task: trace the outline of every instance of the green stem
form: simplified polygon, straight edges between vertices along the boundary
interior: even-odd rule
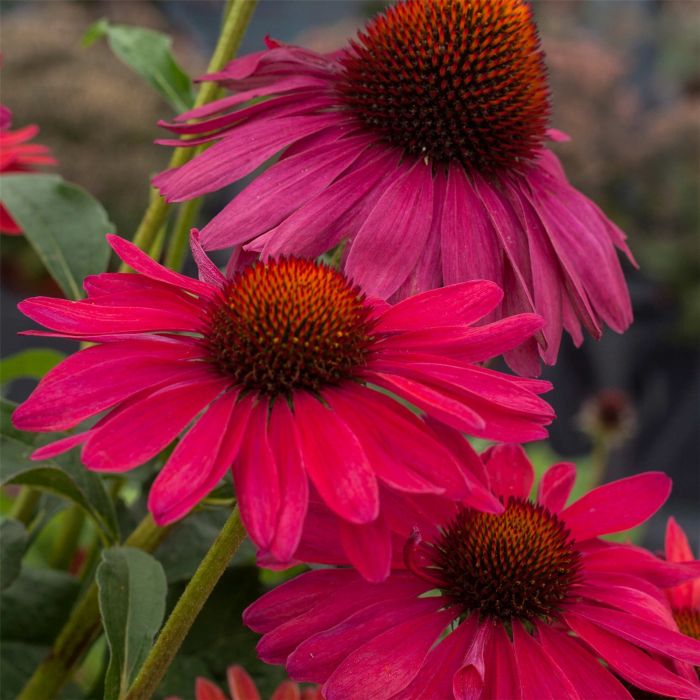
[[[164,264],[168,267],[175,270],[180,270],[182,266],[186,251],[189,233],[200,209],[202,201],[201,197],[196,199],[190,200],[180,207],[177,218],[173,235],[169,246]]]
[[[200,611],[245,537],[246,533],[241,521],[239,511],[236,506],[178,601],[158,637],[127,695],[125,700],[149,700],[156,690]]]
[[[214,53],[208,67],[207,73],[219,71],[233,58],[243,36],[258,0],[228,0],[224,22]],[[142,250],[149,250],[160,229],[166,221],[170,205],[152,188],[150,204],[135,234],[133,241]],[[217,83],[206,82],[201,85],[194,104],[195,108],[212,101],[216,98],[219,89]],[[199,150],[195,148],[180,147],[175,149],[168,166],[169,169],[180,167],[189,161]],[[128,271],[128,265],[122,264],[120,268],[122,272]]]
[[[603,434],[597,434],[594,438],[590,459],[590,477],[589,490],[601,485],[604,481],[607,470],[610,453],[610,440]]]
[[[16,700],[51,700],[55,698],[79,664],[84,654],[101,632],[101,620],[99,610],[97,585],[93,582],[84,595],[74,608],[55,642],[49,655],[37,668]],[[148,552],[153,552],[169,532],[170,527],[158,528],[149,514],[138,526],[125,541],[124,545],[139,548]]]
[[[39,490],[24,486],[15,499],[10,510],[9,517],[18,520],[28,527],[32,522],[41,494]]]
[[[73,505],[65,511],[57,537],[49,559],[49,565],[53,568],[67,570],[70,564],[81,534],[85,520],[84,511],[78,505]]]

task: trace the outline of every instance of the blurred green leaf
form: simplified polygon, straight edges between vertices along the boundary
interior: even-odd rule
[[[99,590],[99,603],[104,628],[110,651],[110,660],[105,679],[105,700],[119,700],[123,698],[150,650],[155,636],[163,621],[167,591],[166,580],[162,565],[150,555],[138,549],[127,547],[109,548],[103,552],[103,560],[97,571],[96,578]]]
[[[110,251],[104,236],[115,228],[101,204],[87,192],[55,175],[32,174],[2,175],[0,183],[2,187],[2,201],[23,230],[25,236],[34,248],[49,272],[69,298],[78,299],[82,297],[82,280],[88,275],[103,272],[107,267]]]
[[[65,355],[55,350],[46,348],[32,348],[15,354],[0,360],[0,384],[5,384],[16,379],[23,378],[41,379],[47,372],[63,360]]]
[[[28,541],[28,534],[23,524],[17,520],[9,518],[0,522],[0,590],[4,590],[13,583],[20,573],[22,560]]]
[[[191,108],[194,102],[194,94],[190,77],[178,66],[171,53],[172,40],[169,36],[149,29],[124,25],[112,24],[107,19],[101,19],[90,27],[83,38],[83,46],[89,46],[99,39],[105,37],[111,49],[121,60],[152,85],[169,103],[177,112],[184,112]]]
[[[106,542],[111,544],[118,541],[119,533],[114,506],[99,476],[87,470],[79,463],[74,455],[66,454],[50,460],[33,461],[29,458],[36,446],[31,435],[16,430],[8,423],[12,408],[12,403],[3,400],[0,425],[0,450],[2,457],[0,464],[0,485],[17,484],[29,486],[64,497],[82,507],[94,521]]]
[[[80,587],[80,583],[67,573],[46,569],[36,569],[25,565],[15,582],[0,594],[0,635],[2,642],[0,649],[0,699],[5,700],[15,700],[38,664],[43,660],[51,644],[63,626],[77,597]],[[81,697],[74,685],[70,690],[70,699],[75,700]]]

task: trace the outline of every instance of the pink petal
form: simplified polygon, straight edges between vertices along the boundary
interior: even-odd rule
[[[378,477],[394,488],[411,492],[449,493],[451,498],[465,497],[467,490],[467,483],[456,461],[442,445],[431,437],[422,421],[396,401],[378,392],[359,386],[351,386],[337,390],[326,390],[324,394],[330,406],[338,412],[357,437],[370,460]]]
[[[245,399],[236,407],[238,392],[234,390],[226,393],[213,403],[178,444],[152,485],[149,493],[148,506],[157,524],[163,526],[179,519],[186,514],[215,488],[230,467],[239,449],[247,424],[250,405]]]
[[[227,699],[223,692],[212,682],[201,677],[197,677],[195,684],[195,692],[196,700],[227,700]]]
[[[513,645],[522,691],[522,700],[560,700],[564,698],[571,700],[577,700],[579,696],[574,687],[561,670],[535,639],[525,630],[519,621],[513,621]]]
[[[502,282],[503,252],[492,223],[486,212],[483,204],[474,192],[466,174],[461,166],[454,166],[449,168],[447,189],[442,217],[442,259],[444,284],[449,285],[471,279],[481,279],[490,280],[498,284]]]
[[[219,269],[206,254],[200,242],[200,232],[193,228],[190,233],[190,245],[192,254],[199,271],[199,276],[201,280],[216,287],[222,287],[226,279]]]
[[[325,127],[339,122],[343,118],[334,113],[317,116],[292,116],[260,121],[256,120],[241,125],[219,142],[180,168],[167,171],[154,178],[152,182],[169,202],[184,201],[219,189],[243,177],[288,145]]]
[[[302,642],[290,656],[287,662],[287,670],[290,676],[302,681],[324,683],[341,664],[348,655],[382,633],[404,622],[410,617],[428,612],[435,612],[435,602],[422,598],[408,598],[385,601],[365,608],[351,615],[334,626],[316,634]]]
[[[462,666],[453,677],[453,693],[456,700],[480,700],[484,688],[485,668],[485,652],[495,625],[487,622],[480,622],[474,636],[466,647],[466,651]]]
[[[691,700],[698,700],[700,693],[697,687],[673,673],[649,655],[615,635],[608,633],[581,617],[569,612],[564,618],[572,629],[605,660],[608,665],[627,681],[644,690],[666,696]]]
[[[125,471],[144,463],[156,455],[174,440],[196,416],[226,388],[229,382],[224,377],[205,380],[186,381],[157,390],[106,420],[103,425],[92,433],[82,451],[82,460],[89,469],[97,471]]]
[[[227,668],[227,678],[231,700],[262,700],[252,679],[241,666],[235,665]]]
[[[271,590],[248,607],[243,614],[243,622],[256,632],[263,633],[269,632],[303,614],[319,603],[336,594],[340,589],[357,581],[362,581],[352,569],[320,569],[305,573]]]
[[[441,611],[417,616],[381,634],[349,655],[325,683],[323,691],[327,700],[365,700],[373,696],[387,697],[405,688],[417,674],[432,645],[454,616],[452,611]],[[361,676],[363,683],[356,682]]]
[[[569,636],[557,630],[546,624],[538,624],[537,628],[540,641],[544,650],[563,672],[567,678],[579,692],[582,698],[590,697],[614,700],[632,700],[632,696],[616,678],[593,656]]]
[[[665,553],[667,561],[676,562],[686,562],[693,561],[694,557],[685,533],[673,517],[668,518],[665,541]],[[667,592],[670,600],[674,608],[695,607],[700,607],[700,576],[697,580],[688,582],[672,589]]]
[[[603,485],[591,491],[562,511],[562,517],[575,538],[580,541],[605,534],[623,531],[636,526],[645,521],[659,509],[667,499],[671,489],[671,479],[662,472],[648,472]]]
[[[673,630],[654,623],[647,619],[642,620],[633,615],[621,611],[582,604],[576,604],[575,609],[576,614],[585,618],[598,626],[640,646],[680,660],[695,664],[700,666],[700,640],[696,640]]]
[[[169,269],[157,263],[137,247],[128,241],[112,234],[107,234],[107,241],[121,260],[137,271],[152,279],[173,285],[178,289],[184,289],[197,295],[207,298],[214,296],[217,290],[210,285],[191,278]]]
[[[352,242],[345,266],[346,273],[370,295],[385,298],[391,295],[402,283],[416,263],[425,245],[430,230],[433,205],[431,166],[418,160],[410,170],[402,172],[384,191]],[[385,255],[387,250],[393,251],[390,256]]]
[[[348,557],[349,561],[366,580],[377,583],[384,581],[389,576],[392,558],[392,544],[391,533],[384,518],[380,515],[376,520],[366,524],[356,524],[341,520],[339,524],[340,528],[340,543]]]
[[[85,442],[91,436],[91,431],[81,433],[63,438],[43,446],[34,451],[31,456],[31,460],[40,460],[49,459],[64,453],[76,446]]]
[[[503,294],[498,285],[485,281],[473,281],[444,287],[425,292],[406,299],[389,308],[378,318],[377,331],[385,333],[393,333],[399,331],[423,330],[427,328],[438,328],[444,326],[467,326],[481,319],[487,314],[501,301]]]
[[[504,444],[491,447],[481,454],[491,481],[492,490],[506,501],[511,497],[525,499],[529,498],[534,480],[534,470],[524,450],[520,445],[510,444]]]
[[[301,457],[301,448],[294,418],[286,402],[277,399],[273,406],[270,418],[269,431],[269,441],[279,473],[281,500],[276,533],[269,547],[272,554],[279,562],[286,562],[291,560],[299,544],[308,507],[308,478]]]
[[[299,688],[296,684],[291,681],[283,681],[274,692],[270,699],[271,700],[301,700],[301,696]]]
[[[267,425],[269,405],[267,399],[258,399],[258,403],[252,408],[246,434],[237,457],[233,464],[233,475],[241,516],[251,540],[259,547],[265,550],[269,548],[275,536],[281,501],[280,484],[278,468],[269,442]]]
[[[565,506],[575,482],[576,476],[576,468],[574,464],[570,463],[560,463],[551,466],[544,474],[540,480],[538,491],[537,502],[545,507],[552,513],[559,513]]]
[[[277,226],[297,209],[323,191],[347,168],[352,166],[357,156],[366,146],[367,140],[364,135],[340,140],[330,145],[324,144],[315,149],[281,160],[258,177],[230,202],[203,230],[203,238],[209,249],[246,241]]]
[[[496,700],[500,699],[521,700],[521,689],[513,646],[509,637],[502,625],[496,623],[492,632],[486,658],[486,678],[485,697]]]
[[[298,392],[294,397],[294,414],[299,433],[304,465],[311,480],[328,506],[341,517],[354,523],[366,523],[375,519],[379,512],[379,496],[376,478],[359,441],[336,412],[326,408],[315,398],[305,392]]]

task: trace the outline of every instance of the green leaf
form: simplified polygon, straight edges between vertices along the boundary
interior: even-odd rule
[[[97,525],[104,540],[110,545],[119,540],[119,532],[114,506],[99,476],[85,469],[79,462],[74,454],[65,454],[51,460],[31,461],[30,456],[36,446],[31,435],[16,430],[8,424],[13,404],[3,399],[0,426],[0,452],[2,456],[0,463],[0,485],[17,484],[29,486],[61,496],[75,503],[84,509]]]
[[[153,640],[164,618],[167,589],[166,579],[162,566],[152,556],[138,549],[127,547],[109,548],[103,552],[103,560],[97,571],[96,578],[99,590],[99,603],[104,628],[110,651],[110,660],[105,679],[105,700],[122,700],[152,646]]]
[[[15,354],[0,360],[0,384],[4,384],[20,378],[40,379],[50,370],[62,361],[66,355],[55,350],[49,349],[32,348]]]
[[[13,583],[19,575],[23,556],[28,542],[28,534],[23,524],[16,519],[5,519],[0,524],[0,590],[4,590]]]
[[[88,275],[105,271],[111,254],[104,235],[115,229],[102,205],[87,192],[55,175],[34,174],[2,175],[2,200],[43,262],[49,272],[69,298],[78,299],[82,297],[82,280]]]
[[[194,94],[190,78],[179,66],[173,58],[171,50],[172,41],[170,37],[159,32],[143,28],[109,23],[107,19],[101,19],[90,27],[83,38],[83,45],[88,46],[105,36],[111,49],[121,60],[152,85],[169,103],[177,112],[185,112],[194,105]]]

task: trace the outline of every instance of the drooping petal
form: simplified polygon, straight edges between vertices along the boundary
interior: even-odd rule
[[[576,540],[581,540],[626,530],[636,526],[645,521],[659,509],[667,499],[671,489],[671,479],[663,472],[647,472],[603,485],[589,492],[561,512],[563,517]]]
[[[525,452],[520,445],[511,444],[495,445],[488,449],[481,455],[486,466],[494,493],[506,500],[510,497],[525,499],[529,498],[534,480],[534,469]]]
[[[326,408],[315,398],[303,391],[294,395],[295,420],[299,433],[303,461],[309,477],[329,507],[340,516],[354,523],[368,523],[379,515],[379,497],[376,477],[359,441],[336,412]]]
[[[693,561],[694,557],[685,533],[673,517],[668,520],[665,539],[665,553],[667,561],[676,562],[686,562]],[[687,607],[700,607],[700,578],[696,581],[691,581],[669,590],[668,595],[674,607],[680,609]]]
[[[574,464],[570,463],[560,463],[551,466],[544,474],[540,480],[538,491],[537,501],[553,513],[559,513],[565,506],[575,482],[576,476],[576,468]]]
[[[513,646],[509,637],[502,625],[496,624],[493,629],[487,651],[485,670],[486,674],[485,698],[489,700],[498,700],[502,698],[512,700],[521,700],[522,693]]]
[[[352,565],[369,581],[380,582],[386,579],[389,574],[392,560],[392,545],[391,532],[381,514],[378,518],[369,523],[363,524],[350,523],[344,520],[340,520],[339,525],[340,542]]]

